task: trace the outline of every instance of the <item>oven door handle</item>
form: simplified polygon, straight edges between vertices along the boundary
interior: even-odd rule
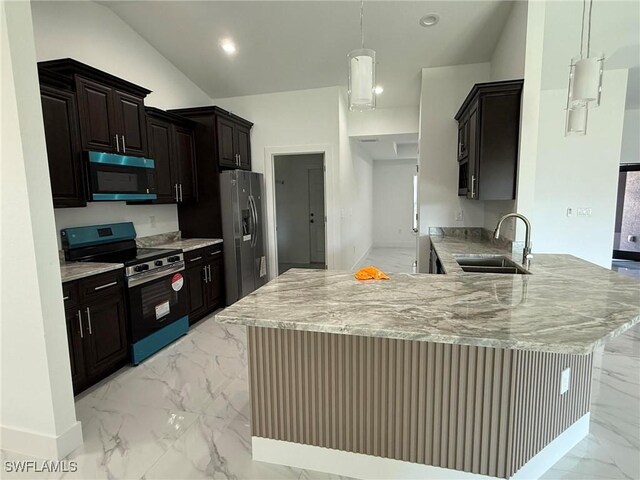
[[[144,284],[149,282],[184,270],[185,266],[184,262],[180,261],[163,268],[159,268],[145,273],[135,275],[127,279],[127,285],[129,288]]]

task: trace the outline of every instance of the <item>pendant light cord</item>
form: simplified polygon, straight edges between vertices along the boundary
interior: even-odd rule
[[[361,38],[361,48],[364,49],[364,30],[363,26],[364,8],[364,0],[361,0],[360,13],[360,18]]]
[[[587,42],[587,59],[590,55],[590,46],[591,30],[592,16],[592,12],[593,0],[590,0],[589,5],[588,21]]]
[[[580,59],[584,58],[583,57],[584,34],[585,13],[586,7],[586,0],[583,0],[582,16],[581,29],[580,53]]]

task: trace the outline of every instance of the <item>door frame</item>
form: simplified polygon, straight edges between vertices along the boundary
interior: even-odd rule
[[[272,279],[278,276],[278,267],[276,202],[275,167],[275,156],[318,154],[323,154],[324,178],[324,192],[325,214],[327,218],[325,225],[325,260],[327,269],[338,269],[339,233],[339,216],[336,202],[337,198],[335,184],[336,175],[332,167],[334,154],[332,144],[315,145],[272,147],[265,148],[265,188],[267,211],[267,222],[269,278]]]

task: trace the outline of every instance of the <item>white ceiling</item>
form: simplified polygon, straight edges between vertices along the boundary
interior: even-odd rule
[[[346,85],[347,68],[346,53],[360,46],[358,1],[111,1],[99,1],[113,11],[214,99],[235,96],[341,85]],[[385,90],[378,100],[379,107],[418,105],[421,68],[489,61],[512,5],[506,0],[463,1],[396,1],[365,1],[365,46],[377,50],[378,82]],[[220,50],[219,41],[225,37],[233,38],[239,51],[234,57],[228,57]],[[418,22],[424,14],[437,12],[442,17],[438,25],[430,28],[421,27]]]
[[[361,147],[372,160],[417,160],[418,152],[418,133],[414,134],[403,134],[368,136],[353,137],[359,142]]]

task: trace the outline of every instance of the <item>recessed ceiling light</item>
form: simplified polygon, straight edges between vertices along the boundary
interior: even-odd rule
[[[439,14],[434,13],[430,13],[422,17],[419,22],[421,26],[426,27],[430,27],[435,25],[439,22],[440,18]]]
[[[228,39],[224,39],[220,41],[220,45],[223,50],[226,54],[231,55],[235,54],[237,51],[236,45],[235,44],[232,40]]]
[[[377,85],[374,90],[374,93],[377,95],[382,94],[384,90],[384,89],[381,85]]]

